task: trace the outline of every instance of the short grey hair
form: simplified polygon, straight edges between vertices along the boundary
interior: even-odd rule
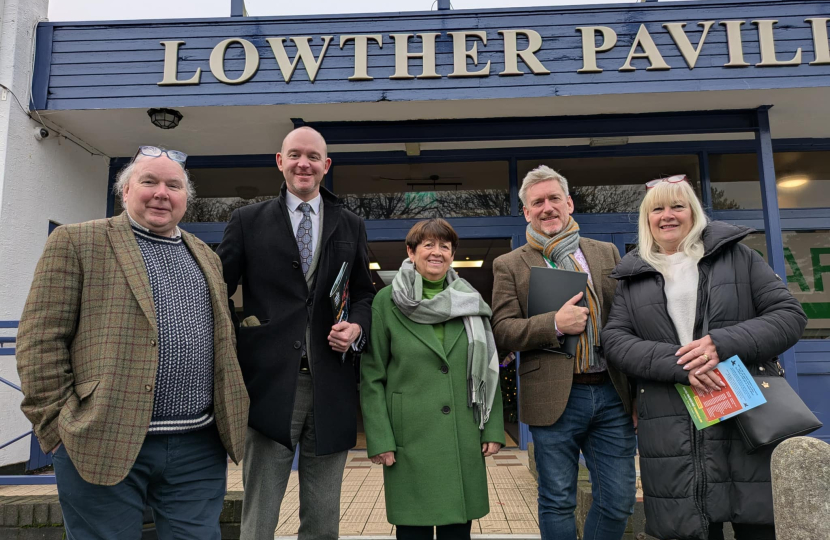
[[[533,186],[542,182],[554,180],[559,183],[566,197],[569,196],[569,191],[567,179],[548,166],[541,165],[527,173],[523,180],[519,193],[519,197],[523,205],[527,204],[526,198],[528,190]]]
[[[118,197],[122,207],[124,207],[123,194],[124,189],[130,180],[135,170],[138,160],[143,157],[147,159],[158,159],[140,155],[131,161],[117,173],[115,182],[112,190],[114,195]],[[182,168],[184,174],[185,186],[187,193],[187,202],[191,203],[196,195],[195,189],[190,178],[189,171]]]

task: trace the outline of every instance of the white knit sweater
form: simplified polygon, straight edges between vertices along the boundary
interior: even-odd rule
[[[694,259],[683,253],[677,253],[667,256],[668,266],[664,272],[665,284],[664,288],[666,296],[668,311],[677,331],[681,345],[685,345],[693,340],[698,285],[699,281],[699,275],[697,266],[698,260]]]

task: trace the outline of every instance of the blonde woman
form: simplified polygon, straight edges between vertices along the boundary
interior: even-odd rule
[[[646,195],[639,210],[639,248],[626,255],[611,275],[619,281],[609,318],[601,337],[607,362],[637,380],[639,449],[646,518],[646,532],[661,539],[723,539],[723,522],[732,522],[736,540],[766,540],[775,538],[770,477],[771,448],[749,455],[731,421],[697,431],[673,384],[689,384],[705,392],[717,390],[723,383],[711,369],[730,356],[738,355],[752,374],[778,372],[776,356],[797,343],[808,320],[799,304],[761,256],[739,242],[752,230],[721,222],[708,222],[698,199],[684,175],[648,182]],[[702,336],[702,320],[708,309],[709,333]]]

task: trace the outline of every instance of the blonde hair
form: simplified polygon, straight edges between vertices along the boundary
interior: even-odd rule
[[[677,251],[683,253],[697,261],[703,256],[704,252],[702,234],[708,222],[707,217],[700,202],[690,184],[685,181],[673,183],[663,182],[648,190],[640,206],[638,224],[638,239],[639,257],[663,274],[668,265],[665,255],[660,252],[660,247],[655,240],[652,234],[649,222],[650,211],[656,207],[665,207],[680,203],[688,206],[692,214],[692,227],[688,234],[680,243]]]
[[[549,167],[544,165],[540,165],[526,174],[523,180],[519,193],[519,197],[523,205],[527,205],[526,199],[528,190],[534,185],[546,181],[557,181],[561,187],[566,197],[569,196],[568,182],[566,178]]]

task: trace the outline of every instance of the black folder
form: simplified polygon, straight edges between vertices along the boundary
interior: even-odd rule
[[[569,300],[580,292],[587,294],[587,287],[588,273],[546,267],[532,267],[531,271],[528,298],[528,317],[560,310],[559,309]],[[563,354],[570,358],[574,357],[579,340],[579,335],[566,335],[560,345],[560,349],[545,349],[546,351]],[[585,306],[585,296],[578,304]]]

